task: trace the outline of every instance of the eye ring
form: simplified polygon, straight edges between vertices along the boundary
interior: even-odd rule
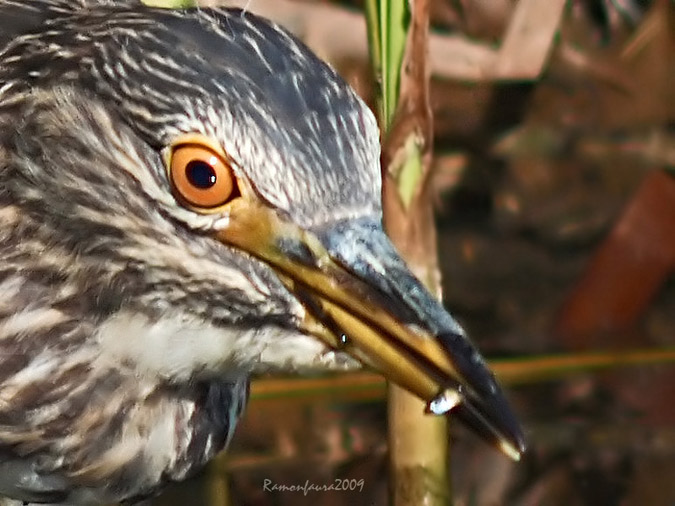
[[[224,205],[240,195],[236,178],[227,159],[208,144],[196,141],[180,143],[172,146],[168,166],[169,177],[174,192],[179,200],[194,208],[209,211]]]

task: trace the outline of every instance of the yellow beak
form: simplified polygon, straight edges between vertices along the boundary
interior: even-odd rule
[[[346,220],[320,230],[306,230],[280,217],[271,209],[243,198],[232,204],[228,227],[219,233],[218,239],[248,252],[270,265],[289,289],[309,309],[302,331],[321,339],[331,347],[344,351],[426,401],[430,413],[441,414],[451,410],[482,436],[516,461],[525,449],[524,436],[500,388],[479,354],[456,322],[409,271],[384,233],[379,223],[371,219]]]

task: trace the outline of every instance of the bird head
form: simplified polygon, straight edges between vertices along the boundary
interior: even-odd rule
[[[375,119],[365,104],[339,76],[285,30],[248,13],[234,10],[163,11],[127,1],[72,9],[69,3],[51,0],[40,28],[17,37],[0,52],[0,119],[15,126],[0,133],[0,199],[5,217],[0,235],[15,240],[26,268],[54,276],[47,297],[90,323],[95,330],[90,338],[103,358],[137,374],[158,376],[168,383],[270,370],[295,371],[337,369],[366,364],[435,406],[447,401],[471,426],[514,458],[524,450],[523,436],[499,386],[464,331],[409,270],[382,230],[379,135]],[[29,231],[31,237],[9,233],[9,229]]]

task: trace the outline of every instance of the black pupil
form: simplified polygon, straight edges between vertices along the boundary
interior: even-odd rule
[[[189,182],[194,186],[200,189],[207,189],[212,187],[216,182],[216,173],[212,166],[205,162],[200,160],[193,160],[187,164],[186,171],[186,175]]]

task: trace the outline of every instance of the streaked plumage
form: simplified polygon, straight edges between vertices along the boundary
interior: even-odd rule
[[[469,387],[462,393],[487,419],[477,421],[522,450],[522,438],[496,384],[456,323],[422,291],[384,237],[381,226],[378,131],[371,112],[337,75],[282,29],[237,10],[162,11],[143,7],[134,1],[0,0],[0,494],[35,503],[97,504],[123,500],[131,502],[156,493],[166,482],[184,479],[225,447],[246,401],[251,371],[348,369],[373,360],[367,352],[332,348],[346,331],[343,313],[331,305],[337,296],[313,293],[312,273],[345,269],[357,276],[356,289],[365,282],[378,292],[364,297],[364,306],[382,303],[396,311],[399,320],[439,337],[442,346],[460,354],[451,361]],[[244,182],[261,213],[293,233],[275,236],[272,250],[251,246],[234,231],[241,217],[234,208],[203,214],[180,205],[167,179],[164,156],[173,139],[189,132],[216,140],[227,155],[237,179]],[[443,389],[458,385],[434,364],[429,375]],[[475,410],[459,407],[470,421],[476,422]],[[296,279],[295,267],[310,273]]]

